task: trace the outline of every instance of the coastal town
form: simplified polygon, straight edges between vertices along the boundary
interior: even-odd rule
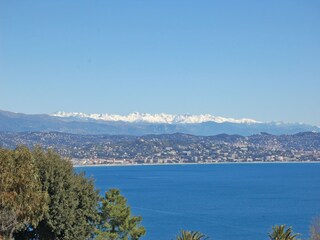
[[[46,149],[53,149],[63,156],[71,159],[74,165],[123,165],[146,164],[170,164],[193,163],[213,163],[236,162],[309,162],[320,161],[320,133],[307,132],[291,135],[274,135],[263,133],[245,137],[238,135],[230,135],[224,134],[213,136],[203,137],[177,133],[176,134],[133,136],[85,135],[79,135],[53,132],[47,133],[39,132],[37,133],[0,133],[0,139],[3,147],[13,148],[18,145],[25,145],[31,147],[38,145]]]

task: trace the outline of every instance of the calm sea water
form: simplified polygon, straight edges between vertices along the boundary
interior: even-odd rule
[[[268,239],[267,234],[275,224],[286,224],[293,227],[293,231],[303,233],[303,239],[307,239],[309,235],[309,226],[312,218],[320,214],[320,164],[306,164],[293,163],[289,164],[231,164],[197,165],[145,166],[111,167],[85,167],[77,168],[77,171],[85,171],[87,176],[92,176],[95,180],[96,187],[102,193],[111,188],[119,188],[128,200],[134,214],[143,216],[143,224],[147,230],[146,240],[169,240],[174,238],[180,229],[197,230],[207,234],[212,240],[249,240]]]

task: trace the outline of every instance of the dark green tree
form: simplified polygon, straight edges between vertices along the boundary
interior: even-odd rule
[[[205,235],[198,231],[191,231],[181,230],[181,231],[177,237],[176,236],[176,240],[204,240],[208,239]]]
[[[125,197],[121,195],[119,189],[112,189],[105,193],[105,199],[102,200],[101,218],[101,222],[97,232],[97,240],[105,240],[103,239],[112,240],[138,240],[141,236],[145,235],[146,231],[144,227],[140,225],[142,218],[139,216],[131,216],[131,212],[130,208],[127,204],[127,201]]]
[[[49,199],[48,211],[33,231],[35,236],[48,240],[53,239],[76,240],[86,239],[92,234],[99,219],[98,210],[98,203],[99,197],[98,193],[94,188],[92,180],[85,178],[83,174],[76,174],[73,169],[71,162],[61,157],[57,154],[50,150],[46,152],[38,148],[32,152],[36,161],[42,186],[42,190],[48,193]]]
[[[286,229],[286,225],[279,225],[281,226],[275,225],[277,226],[272,227],[272,231],[269,235],[270,240],[296,240],[298,239],[297,236],[301,235],[297,233],[293,233],[292,228],[293,227],[290,227]]]

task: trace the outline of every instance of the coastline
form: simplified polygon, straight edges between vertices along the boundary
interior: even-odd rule
[[[74,168],[93,167],[126,167],[145,166],[165,166],[186,165],[211,165],[232,164],[320,164],[320,161],[289,161],[261,162],[255,161],[257,162],[252,161],[254,162],[224,162],[204,163],[153,163],[133,164],[93,164],[77,165],[73,165]]]

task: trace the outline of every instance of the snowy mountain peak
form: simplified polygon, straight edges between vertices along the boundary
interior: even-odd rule
[[[244,124],[248,124],[261,123],[261,122],[251,119],[244,118],[240,119],[228,118],[221,117],[208,114],[197,115],[183,114],[178,115],[162,113],[158,114],[140,113],[136,112],[128,115],[104,114],[90,114],[75,112],[62,112],[60,111],[50,115],[53,116],[67,118],[75,118],[87,120],[93,119],[94,120],[107,121],[111,121],[136,122],[157,123],[176,124],[192,124],[208,122],[224,123],[224,122]]]

